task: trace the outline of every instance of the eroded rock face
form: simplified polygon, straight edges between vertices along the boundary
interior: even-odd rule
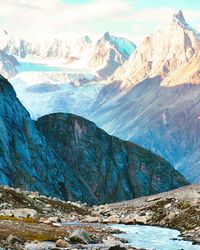
[[[138,84],[145,79],[160,76],[164,78],[168,76],[178,69],[183,65],[188,63],[191,58],[196,54],[200,47],[199,34],[187,24],[181,11],[174,14],[168,26],[163,30],[159,30],[156,32],[145,38],[141,45],[132,55],[128,61],[117,70],[113,76],[115,80],[122,80],[123,84],[122,85],[130,88],[130,87]],[[177,84],[175,79],[171,85],[175,86]]]
[[[0,141],[0,184],[4,184],[16,187],[21,187],[26,190],[37,190],[44,194],[61,198],[67,200],[78,200],[92,204],[119,201],[169,190],[187,184],[184,179],[168,162],[146,150],[132,143],[122,141],[115,137],[110,136],[100,129],[94,124],[82,118],[73,115],[61,114],[50,115],[39,119],[36,123],[38,130],[36,129],[35,124],[30,118],[29,114],[16,97],[14,90],[8,81],[1,77],[0,82],[0,130],[1,134]]]
[[[6,54],[4,51],[0,50],[0,73],[6,77],[11,77],[15,75],[16,75],[17,72],[16,67],[18,65],[18,61],[17,60],[14,56]]]
[[[0,121],[0,172],[0,184],[4,184],[16,187],[21,187],[27,190],[38,190],[47,195],[59,197],[65,199],[86,201],[90,203],[96,201],[91,195],[88,190],[80,180],[78,180],[71,167],[60,158],[51,147],[48,146],[44,138],[39,133],[35,127],[34,123],[30,118],[29,114],[16,97],[16,95],[12,87],[8,81],[1,77],[0,82],[0,110],[1,114]]]
[[[48,115],[40,118],[35,122],[38,129],[44,136],[48,144],[52,146],[62,160],[73,166],[73,170],[83,181],[95,198],[102,203],[109,202],[113,202],[130,199],[140,196],[169,190],[186,184],[184,179],[168,162],[146,150],[132,143],[123,141],[115,137],[109,135],[99,128],[93,123],[83,118],[70,114],[59,113]]]
[[[109,34],[109,32],[106,32],[102,38],[98,40],[94,47],[92,51],[90,60],[89,61],[89,66],[94,69],[97,70],[100,77],[105,78],[112,75],[118,67],[122,65],[125,61],[129,59],[130,56],[136,48],[135,44],[126,39],[118,37],[115,37]]]
[[[200,52],[200,35],[186,23],[182,11],[173,15],[171,22],[163,31],[158,31],[145,38],[142,44],[136,50],[127,62],[117,69],[111,80],[112,84],[104,88],[98,101],[97,101],[89,118],[94,121],[102,128],[110,134],[115,135],[123,139],[132,141],[157,153],[169,161],[192,183],[200,183],[200,172],[199,153],[200,145],[199,141],[200,131],[199,115],[200,71],[199,63],[200,59],[199,50]]]

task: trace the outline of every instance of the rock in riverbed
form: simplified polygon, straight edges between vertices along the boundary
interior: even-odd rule
[[[64,240],[60,239],[56,241],[56,247],[65,248],[69,247],[69,243]]]
[[[90,239],[89,240],[89,235],[87,231],[83,229],[78,229],[76,230],[69,236],[70,242],[75,243],[79,243],[88,244]]]

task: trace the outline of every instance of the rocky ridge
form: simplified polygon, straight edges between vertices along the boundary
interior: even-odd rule
[[[118,136],[123,139],[133,141],[161,155],[170,162],[192,183],[199,183],[200,170],[197,152],[199,152],[199,93],[200,89],[199,80],[199,56],[200,44],[199,33],[193,29],[186,21],[181,10],[178,13],[174,14],[170,23],[165,29],[156,32],[145,38],[142,44],[137,48],[128,61],[123,64],[114,74],[109,85],[104,87],[91,110],[91,112],[88,118],[95,122],[102,128],[109,133]]]
[[[138,48],[132,55],[128,61],[121,67],[117,70],[113,77],[114,80],[122,80],[122,87],[130,88],[148,78],[153,78],[157,76],[161,76],[161,85],[168,85],[167,80],[162,83],[165,78],[179,69],[183,65],[187,64],[198,52],[200,48],[200,34],[193,29],[187,24],[183,15],[182,11],[178,11],[180,12],[174,14],[171,21],[166,29],[158,31],[145,38],[142,44]],[[171,80],[170,86],[176,86],[179,78],[173,80],[173,84]],[[181,83],[187,83],[186,81]]]
[[[31,119],[29,114],[19,101],[10,83],[1,76],[0,83],[0,108],[1,112],[0,123],[1,134],[0,145],[0,163],[0,183],[6,185],[18,187],[22,187],[27,190],[38,190],[46,195],[55,196],[68,200],[72,199],[84,201],[91,203],[93,199],[91,194],[81,181],[79,181],[72,168],[59,157],[52,148],[48,146],[44,138],[39,133],[35,127],[34,123]]]
[[[170,165],[163,159],[142,148],[135,144],[118,139],[109,135],[99,128],[93,123],[81,117],[72,114],[56,113],[39,118],[35,123],[38,130],[45,138],[48,144],[53,148],[63,161],[72,166],[74,171],[82,180],[96,199],[101,203],[110,203],[121,200],[132,199],[141,196],[170,190],[186,184],[182,176]]]
[[[125,61],[127,61],[133,52],[136,48],[136,47],[133,43],[126,39],[118,37],[115,37],[111,35],[107,31],[101,39],[99,39],[95,45],[93,51],[92,49],[91,57],[89,61],[89,66],[97,71],[100,77],[104,79],[105,78],[112,75],[118,67],[122,65]]]
[[[148,36],[125,63],[120,67],[108,81],[102,81],[98,78],[90,78],[83,74],[83,77],[76,74],[72,77],[67,74],[43,74],[36,72],[28,75],[24,73],[12,82],[21,101],[31,113],[33,120],[48,113],[61,112],[74,113],[93,121],[107,132],[122,139],[132,141],[164,157],[182,173],[189,182],[197,184],[200,180],[200,163],[198,159],[198,154],[200,146],[199,99],[200,90],[199,79],[199,33],[188,24],[181,11],[173,15],[171,21],[167,27]],[[98,51],[104,52],[106,59],[110,48],[114,48],[116,44],[111,35],[106,33],[97,43],[97,49],[93,57],[98,57],[103,66],[104,62]],[[108,51],[101,48],[101,43],[110,45]]]
[[[98,73],[100,77],[106,78],[114,73],[115,70],[125,62],[136,48],[135,44],[128,40],[120,37],[111,36],[108,32],[101,38],[96,42],[91,41],[89,37],[85,36],[74,40],[60,39],[56,38],[48,41],[41,41],[37,42],[33,41],[28,41],[20,38],[16,38],[8,33],[9,32],[3,30],[0,34],[1,41],[0,44],[0,49],[6,53],[13,56],[17,56],[19,59],[24,58],[38,58],[42,60],[47,59],[57,59],[70,67],[75,68],[85,69],[87,68]]]
[[[67,200],[86,202],[89,204],[95,204],[118,201],[168,190],[182,186],[187,184],[184,178],[165,160],[140,147],[129,142],[124,142],[114,137],[110,136],[100,129],[94,124],[80,117],[66,114],[58,114],[46,116],[38,121],[37,128],[35,122],[30,118],[29,114],[16,97],[14,90],[7,80],[1,77],[0,82],[0,109],[1,113],[0,122],[0,129],[1,133],[0,144],[0,183],[6,185],[17,187],[21,187],[26,190],[36,190],[46,195],[53,196]]]

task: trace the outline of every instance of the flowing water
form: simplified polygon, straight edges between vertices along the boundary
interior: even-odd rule
[[[157,227],[152,226],[130,225],[113,225],[112,227],[116,229],[118,229],[126,233],[118,234],[116,236],[127,239],[129,241],[129,245],[139,248],[144,248],[150,250],[200,250],[200,245],[192,245],[192,242],[185,241],[184,242],[180,236],[179,238],[180,232],[176,230],[175,230]]]

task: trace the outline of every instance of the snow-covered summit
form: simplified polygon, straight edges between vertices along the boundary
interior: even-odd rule
[[[163,79],[168,76],[174,71],[184,64],[189,62],[191,59],[200,48],[200,41],[198,35],[186,22],[182,12],[180,11],[173,15],[172,20],[168,26],[164,30],[156,32],[145,38],[141,46],[137,48],[128,61],[123,64],[115,73],[113,79],[116,80],[122,80],[122,86],[128,88],[140,83],[142,81],[147,78],[151,78],[159,76]]]
[[[105,33],[97,42],[92,41],[89,36],[86,35],[79,38],[75,39],[58,38],[40,41],[28,41],[24,39],[18,38],[11,35],[6,31],[4,29],[0,29],[0,50],[4,50],[5,53],[18,57],[19,59],[23,58],[28,59],[26,58],[49,59],[53,59],[60,60],[71,68],[84,69],[89,69],[93,72],[98,72],[100,76],[106,78],[112,74],[113,74],[115,70],[127,60],[135,49],[136,46],[130,41],[128,39],[120,38],[110,35],[109,32]]]
[[[94,46],[89,63],[89,67],[96,69],[101,77],[106,78],[112,75],[118,67],[122,65],[125,61],[129,59],[129,58],[136,48],[135,44],[130,41],[127,39],[119,37],[116,37],[112,35],[111,36],[109,32],[106,32],[97,42]]]
[[[178,12],[173,14],[172,19],[170,25],[172,26],[177,25],[183,28],[191,31],[195,33],[198,38],[200,38],[199,32],[194,28],[190,26],[191,25],[187,23],[184,16],[182,11],[180,9]]]

